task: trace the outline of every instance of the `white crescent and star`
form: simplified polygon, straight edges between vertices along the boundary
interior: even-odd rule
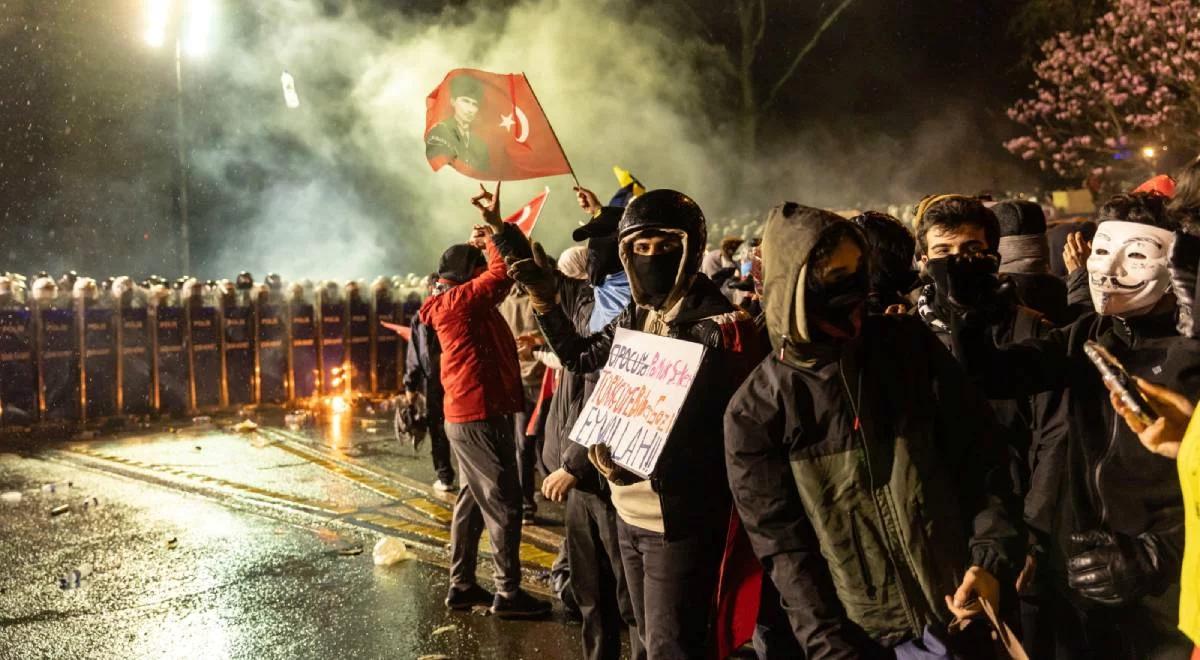
[[[508,132],[512,133],[512,126],[517,125],[517,132],[514,138],[519,143],[525,143],[529,136],[529,124],[526,116],[522,109],[518,106],[514,106],[514,112],[501,115],[500,126]]]

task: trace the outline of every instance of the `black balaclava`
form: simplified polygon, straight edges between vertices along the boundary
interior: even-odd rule
[[[629,264],[636,278],[637,285],[646,297],[645,302],[655,309],[661,309],[675,289],[679,276],[680,265],[683,254],[682,249],[667,253],[655,255],[629,255]]]
[[[999,287],[998,273],[999,259],[995,253],[989,252],[977,255],[952,255],[927,261],[926,268],[935,286],[935,305],[943,316],[947,316],[955,310],[969,310],[994,301]]]
[[[613,233],[589,238],[587,242],[587,268],[589,281],[594,287],[602,284],[608,276],[623,270],[619,255],[619,241],[615,230]]]
[[[856,272],[829,283],[820,283],[810,276],[806,278],[805,289],[805,299],[806,311],[809,316],[809,326],[834,339],[855,337],[858,333],[861,325],[862,311],[868,296],[870,285],[868,272],[864,265]]]

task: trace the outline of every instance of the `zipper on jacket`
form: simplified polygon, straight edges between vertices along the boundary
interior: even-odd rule
[[[878,519],[882,525],[885,519],[877,497],[868,445],[864,429],[862,428],[859,407],[860,402],[853,397],[845,372],[843,360],[838,359],[838,369],[843,388],[850,403],[855,420],[852,436],[858,439],[864,455],[870,497]],[[910,629],[920,636],[920,627],[914,617],[913,608],[909,600],[903,579],[886,532],[882,536],[884,551],[890,564],[896,573],[897,591],[900,597]],[[860,553],[860,561],[865,562]]]
[[[857,517],[851,511],[850,520],[850,525],[852,541],[856,552],[860,570],[862,574],[865,585],[868,598],[875,600],[876,588],[872,581],[870,571],[865,557],[865,553],[856,521]]]
[[[1112,429],[1105,450],[1095,468],[1093,474],[1093,487],[1099,508],[1101,527],[1106,526],[1107,522],[1107,508],[1101,492],[1101,486],[1100,482],[1104,465],[1111,455],[1116,443],[1118,432],[1118,421],[1115,414],[1113,417]]]

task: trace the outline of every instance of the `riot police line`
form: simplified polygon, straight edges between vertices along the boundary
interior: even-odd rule
[[[402,380],[404,342],[380,322],[406,323],[404,306],[386,288],[372,287],[369,297],[360,296],[358,287],[319,287],[308,296],[298,285],[285,292],[261,287],[250,296],[207,295],[200,286],[185,288],[180,295],[147,296],[143,305],[129,295],[104,299],[80,294],[67,299],[29,297],[28,301],[0,308],[0,428],[24,427],[41,423],[83,423],[126,416],[183,415],[256,404],[280,404],[345,392],[379,395],[396,392]]]

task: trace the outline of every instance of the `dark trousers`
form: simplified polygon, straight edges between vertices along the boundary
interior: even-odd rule
[[[454,483],[456,476],[455,470],[451,459],[451,450],[449,441],[446,434],[444,418],[430,418],[429,425],[429,430],[432,462],[438,479],[446,484]]]
[[[582,635],[583,657],[587,660],[615,660],[621,657],[621,631],[626,628],[630,631],[631,658],[641,660],[647,657],[638,637],[637,625],[622,566],[615,510],[606,497],[572,488],[568,495],[565,517],[567,554],[571,573],[571,587],[582,618]]]
[[[709,623],[724,545],[725,527],[715,524],[712,529],[697,530],[688,537],[668,542],[662,534],[627,524],[618,517],[618,531],[623,567],[638,627],[638,634],[650,660],[687,660],[705,657],[710,646]]]
[[[463,589],[476,583],[476,567],[480,537],[486,524],[493,550],[496,588],[500,593],[511,594],[519,588],[521,580],[519,550],[521,535],[521,497],[515,462],[511,417],[506,416],[466,423],[445,423],[446,432],[457,459],[463,483],[454,508],[451,526],[451,560],[450,575],[451,589]]]
[[[514,436],[516,440],[516,457],[519,474],[523,506],[523,511],[530,514],[536,513],[537,508],[534,497],[535,489],[535,470],[540,452],[538,448],[538,437],[527,435],[526,429],[537,401],[538,388],[525,387],[525,407],[523,412],[514,415]]]
[[[755,631],[752,638],[752,644],[757,656],[758,660],[804,659],[804,653],[795,637],[780,596],[769,576],[763,572],[759,609]]]

